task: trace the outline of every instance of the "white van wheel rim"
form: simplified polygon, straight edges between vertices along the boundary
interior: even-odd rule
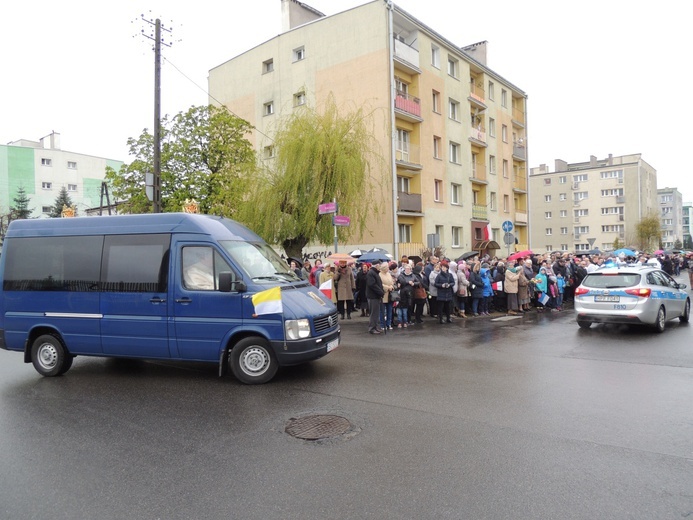
[[[240,366],[244,373],[251,376],[258,376],[266,372],[270,365],[270,358],[268,353],[265,349],[258,347],[251,347],[243,351],[240,361]]]

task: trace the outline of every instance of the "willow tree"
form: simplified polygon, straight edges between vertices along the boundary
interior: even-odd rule
[[[177,114],[174,118],[163,117],[161,123],[161,173],[160,186],[162,212],[180,211],[186,199],[195,199],[199,204],[200,212],[234,216],[246,189],[246,179],[252,178],[255,167],[255,156],[251,143],[245,138],[251,129],[249,123],[231,114],[227,111],[213,106],[198,106]],[[146,174],[153,172],[154,138],[146,128],[139,137],[128,139],[129,153],[135,159],[117,172],[107,168],[106,176],[115,198],[122,201],[118,211],[133,213],[145,213],[151,211],[153,205],[146,195]]]
[[[351,227],[338,227],[338,240],[343,241],[352,236],[362,236],[366,229],[367,217],[379,212],[381,199],[378,195],[381,183],[374,184],[371,175],[373,169],[380,169],[382,161],[372,130],[373,116],[360,109],[344,114],[340,113],[334,99],[331,95],[322,110],[314,110],[304,106],[286,119],[274,137],[274,159],[271,166],[255,179],[241,212],[241,219],[270,243],[281,245],[288,256],[301,258],[303,249],[310,241],[330,245],[334,239],[334,229],[330,215],[319,215],[318,205],[337,200],[340,214],[351,217]]]

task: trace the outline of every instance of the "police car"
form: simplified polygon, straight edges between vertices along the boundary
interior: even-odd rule
[[[606,266],[589,273],[575,291],[574,307],[577,313],[577,323],[582,328],[588,328],[594,323],[646,324],[654,327],[659,332],[664,332],[666,321],[677,318],[685,324],[690,320],[690,298],[686,291],[687,286],[679,283],[665,272],[653,265],[629,265],[627,266]]]

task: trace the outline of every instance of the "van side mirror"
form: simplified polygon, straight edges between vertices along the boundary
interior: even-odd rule
[[[241,292],[245,292],[247,288],[246,284],[241,280],[234,280],[232,272],[220,272],[219,275],[219,292],[230,292],[234,291]]]

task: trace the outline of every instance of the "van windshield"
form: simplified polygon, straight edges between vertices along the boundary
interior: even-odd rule
[[[238,241],[220,241],[221,244],[237,266],[244,270],[247,275],[254,279],[271,279],[289,281],[298,281],[299,279],[284,260],[267,244]]]

